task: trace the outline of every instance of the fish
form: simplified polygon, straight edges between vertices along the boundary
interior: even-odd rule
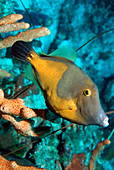
[[[51,25],[51,21],[52,22],[50,17],[48,15],[38,12],[40,13],[34,12],[29,12],[29,15],[25,10],[15,9],[16,14],[22,14],[23,16],[23,18],[19,21],[17,22],[25,22],[31,24],[29,25],[33,24],[35,26],[49,26],[50,23]]]
[[[109,124],[108,119],[109,121],[109,119],[103,110],[100,101],[99,97],[98,88],[87,74],[71,60],[61,56],[56,56],[56,53],[52,53],[55,55],[48,55],[43,53],[39,53],[37,54],[29,43],[22,41],[16,41],[13,45],[11,49],[13,56],[23,61],[30,63],[31,67],[32,74],[31,74],[34,78],[35,79],[35,83],[37,83],[42,91],[44,96],[46,105],[50,111],[59,117],[60,117],[74,123],[82,125],[98,125],[103,127],[107,127]]]

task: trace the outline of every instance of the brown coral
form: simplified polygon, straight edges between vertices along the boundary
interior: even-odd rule
[[[10,122],[14,127],[17,132],[25,136],[29,136],[40,137],[50,132],[50,127],[45,126],[43,129],[37,128],[39,127],[35,128],[32,127],[30,118],[35,117],[41,117],[46,120],[45,115],[47,112],[47,110],[45,109],[35,109],[35,111],[30,108],[26,107],[24,102],[23,100],[19,98],[15,99],[8,99],[4,98],[4,93],[2,89],[0,89],[0,113],[3,119],[4,119]],[[17,122],[15,118],[11,115],[19,116],[18,117],[26,119],[30,119],[28,120],[23,120],[19,122]]]
[[[9,161],[0,155],[0,169],[9,170],[47,170],[45,169],[38,168],[31,166],[22,166],[18,165],[15,161]]]
[[[68,170],[87,170],[88,169],[87,166],[86,167],[84,162],[86,158],[86,155],[83,153],[80,154],[74,154],[72,160],[71,164],[65,169]]]
[[[110,140],[106,139],[103,141],[98,143],[96,147],[92,152],[92,153],[89,163],[89,170],[95,170],[95,167],[96,161],[98,157],[101,153],[105,147],[105,146],[110,144]]]
[[[6,38],[1,41],[0,42],[0,49],[1,49],[5,48],[10,47],[12,46],[14,42],[19,41],[17,40],[31,41],[36,38],[38,38],[44,36],[51,34],[50,33],[49,29],[45,27],[40,27],[42,28],[37,28],[18,33],[16,36],[10,36]],[[0,19],[0,33],[19,30],[22,29],[28,29],[30,25],[27,23],[14,23],[18,20],[23,18],[24,17],[20,14],[13,14],[9,15]]]
[[[98,156],[99,156],[105,147],[105,146],[110,144],[110,140],[106,139],[103,141],[98,143],[95,149],[92,151],[91,158],[90,157],[88,168],[86,165],[85,167],[85,163],[86,155],[84,153],[78,154],[74,154],[72,160],[70,164],[66,169],[67,170],[77,170],[75,169],[80,170],[89,170],[87,169],[91,170],[95,170],[96,169],[95,166]]]
[[[11,14],[9,15],[8,15],[2,18],[0,18],[0,25],[4,25],[3,24],[5,25],[8,24],[13,23],[23,18],[23,15],[19,14]]]
[[[7,24],[7,26],[5,25],[0,26],[0,33],[4,33],[8,32],[16,30],[15,31],[22,29],[26,29],[29,28],[30,25],[27,23],[19,22],[21,23],[17,23]]]

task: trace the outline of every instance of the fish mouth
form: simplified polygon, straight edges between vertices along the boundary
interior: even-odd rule
[[[102,122],[102,126],[105,127],[109,126],[109,121],[108,123],[109,118],[107,117],[105,117]]]
[[[106,116],[101,122],[100,120],[100,125],[104,127],[110,126],[109,125],[109,121],[108,123],[109,118]]]
[[[101,126],[104,127],[104,128],[109,126],[109,121],[108,123],[109,119],[105,113],[101,111],[99,115],[98,113],[98,116],[96,120],[96,124]]]

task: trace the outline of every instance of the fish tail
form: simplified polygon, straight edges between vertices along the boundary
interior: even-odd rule
[[[13,45],[11,49],[13,56],[14,56],[19,59],[23,61],[28,61],[30,64],[31,62],[33,59],[33,58],[37,57],[38,59],[38,54],[37,54],[29,43],[24,41],[16,41]]]

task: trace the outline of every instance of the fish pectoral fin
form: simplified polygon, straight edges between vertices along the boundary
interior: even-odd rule
[[[31,64],[28,64],[25,70],[25,77],[31,81],[35,84],[37,85],[38,84],[36,80],[35,79],[32,68]]]
[[[49,57],[49,55],[42,52],[38,52],[38,55],[41,57]]]

